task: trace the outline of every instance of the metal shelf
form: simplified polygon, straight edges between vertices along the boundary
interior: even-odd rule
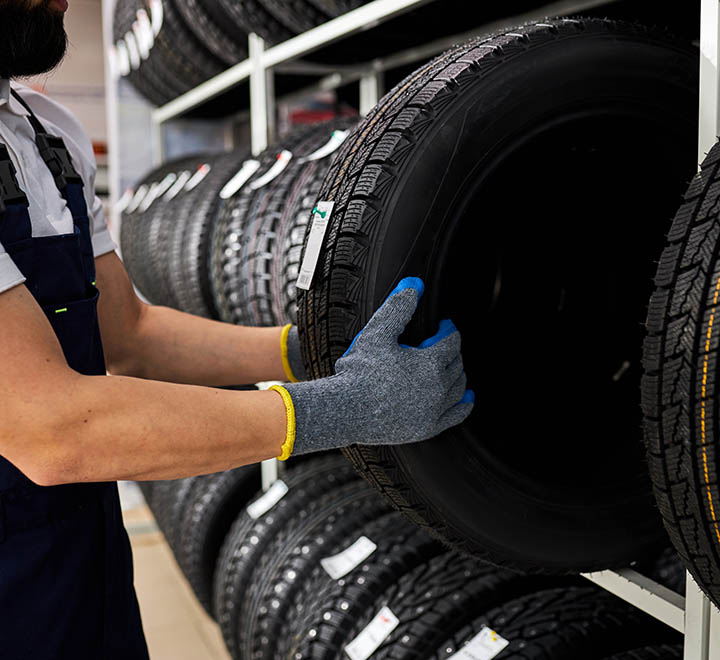
[[[354,82],[360,84],[360,112],[365,115],[378,101],[383,92],[383,73],[395,68],[428,59],[454,45],[480,34],[492,32],[506,26],[549,16],[575,13],[610,3],[616,0],[559,0],[527,12],[488,23],[461,34],[446,37],[384,57],[353,66],[332,66],[303,62],[300,58],[322,47],[367,29],[435,0],[377,0],[268,49],[258,35],[249,35],[249,57],[204,83],[152,112],[151,117],[157,160],[163,159],[161,149],[163,124],[184,114],[249,79],[250,101],[251,145],[254,154],[263,150],[273,136],[275,111],[274,72],[318,75],[316,84],[289,96],[294,97],[315,90],[329,90]],[[720,613],[703,593],[688,572],[685,598],[630,569],[589,573],[584,577],[684,634],[684,660],[720,660]],[[718,78],[718,49],[720,45],[720,0],[701,0],[700,73],[700,101],[698,147],[698,162],[702,161],[720,133],[720,84]],[[107,108],[111,210],[119,197],[119,168],[117,90],[115,75],[106,61]],[[102,0],[105,43],[112,44],[112,0]],[[279,476],[278,461],[272,460],[263,464],[263,488],[267,489]],[[115,228],[120,219],[113,217]]]

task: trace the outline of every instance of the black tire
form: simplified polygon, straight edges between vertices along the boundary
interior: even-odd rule
[[[328,21],[332,16],[318,8],[316,4],[307,0],[258,0],[267,12],[292,34],[299,34]]]
[[[238,652],[235,646],[237,621],[235,614],[246,597],[247,588],[262,556],[278,533],[314,500],[355,478],[352,468],[341,456],[335,454],[306,461],[289,468],[287,476],[283,479],[289,488],[288,494],[268,512],[255,520],[248,515],[247,510],[241,511],[230,530],[221,549],[216,566],[213,590],[214,598],[214,613],[230,653],[236,657]]]
[[[234,25],[238,31],[249,33],[255,32],[270,44],[278,43],[292,37],[293,33],[289,30],[272,15],[267,10],[259,0],[244,0],[240,2],[233,0],[217,0],[218,7],[216,11],[223,12],[226,16],[229,24]]]
[[[182,502],[189,493],[192,485],[193,478],[187,479],[154,481],[151,498],[148,503],[159,528],[165,537],[174,555],[175,554],[177,533],[179,525],[179,515],[183,508]]]
[[[361,536],[366,536],[378,546],[371,556],[338,581],[333,579],[317,564],[294,600],[279,640],[278,657],[290,660],[300,660],[341,657],[343,644],[356,621],[391,585],[419,565],[444,552],[443,546],[422,531],[416,528],[400,514],[395,512],[360,529],[339,548],[325,556],[331,556],[349,546]]]
[[[720,543],[717,520],[720,497],[717,478],[718,464],[717,402],[718,380],[717,364],[718,342],[713,329],[718,302],[717,283],[719,271],[720,219],[717,208],[720,197],[720,146],[716,144],[709,153],[686,193],[684,203],[676,214],[658,267],[647,316],[647,336],[644,343],[643,409],[645,416],[645,438],[650,472],[658,505],[671,540],[685,565],[700,586],[716,604],[720,603]]]
[[[257,326],[269,326],[278,325],[272,311],[272,290],[270,278],[270,264],[272,257],[269,246],[274,237],[268,231],[261,231],[266,217],[270,225],[274,223],[275,214],[268,215],[268,205],[276,186],[281,185],[288,170],[294,171],[298,148],[304,154],[303,146],[318,130],[313,127],[300,127],[284,138],[280,144],[271,146],[256,157],[260,167],[238,192],[224,204],[218,220],[212,228],[210,255],[210,280],[214,303],[221,320],[238,324]],[[294,155],[285,168],[275,179],[257,189],[252,188],[274,165],[284,149]]]
[[[558,585],[558,577],[528,576],[508,571],[450,552],[436,557],[407,574],[390,587],[362,616],[358,617],[344,639],[341,648],[345,647],[357,637],[384,607],[388,607],[400,622],[372,655],[373,660],[418,660],[429,650],[438,648],[451,632],[458,630],[483,613],[507,601],[540,589]]]
[[[486,626],[511,643],[496,656],[496,660],[598,660],[623,650],[651,643],[661,643],[679,637],[677,633],[644,613],[609,594],[595,589],[574,587],[565,589],[553,589],[522,597],[499,607],[480,617],[461,631],[445,641],[432,656],[432,660],[444,660],[458,651]]]
[[[663,551],[657,559],[653,562],[648,575],[657,582],[679,594],[684,595],[686,591],[686,571],[683,563],[677,552],[674,548],[670,547]]]
[[[682,648],[679,646],[664,645],[656,647],[648,647],[624,652],[611,658],[605,660],[682,660],[683,656]]]
[[[332,375],[335,362],[402,276],[421,275],[427,283],[426,294],[403,342],[412,344],[435,333],[439,319],[451,316],[464,335],[463,353],[470,387],[477,393],[475,411],[467,422],[428,442],[392,447],[352,447],[347,452],[355,467],[416,522],[461,550],[509,567],[560,573],[622,566],[662,545],[663,536],[654,508],[637,432],[641,420],[636,402],[641,328],[653,258],[662,239],[661,221],[676,206],[676,197],[693,168],[697,109],[697,53],[654,30],[607,20],[550,20],[479,39],[446,53],[418,70],[389,92],[344,143],[325,180],[319,199],[335,202],[310,291],[298,294],[298,322],[306,371],[316,377]],[[579,238],[578,213],[586,226],[603,227],[589,239]],[[653,162],[653,169],[636,168],[637,162]],[[658,129],[669,136],[660,146]],[[552,218],[550,224],[529,219]]]
[[[247,58],[247,35],[243,34],[240,38],[227,33],[223,24],[216,22],[212,14],[207,11],[206,4],[201,0],[177,0],[176,8],[183,18],[186,26],[216,57],[229,66]]]
[[[363,481],[358,479],[333,490],[328,497],[313,501],[278,533],[262,556],[246,592],[246,598],[240,601],[240,610],[234,614],[237,638],[235,645],[239,656],[256,660],[275,660],[276,646],[291,603],[309,575],[330,547],[334,547],[349,538],[368,523],[389,513],[389,504]]]
[[[212,168],[205,179],[194,189],[188,192],[179,200],[175,210],[172,227],[168,239],[168,245],[162,248],[167,251],[168,265],[168,281],[173,288],[177,309],[200,316],[218,319],[219,315],[215,305],[210,282],[210,250],[212,233],[226,202],[219,197],[219,193],[228,181],[238,170],[249,154],[239,151],[234,153],[221,155],[208,162]]]
[[[230,528],[238,513],[261,487],[259,465],[251,465],[204,477],[185,500],[182,514],[178,520],[179,542],[176,553],[178,563],[203,608],[212,616],[212,589],[216,562],[221,547]]]

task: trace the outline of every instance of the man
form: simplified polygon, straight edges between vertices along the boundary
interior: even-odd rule
[[[147,658],[133,586],[129,544],[121,522],[115,480],[176,478],[228,469],[270,458],[361,443],[401,443],[426,439],[463,420],[471,411],[474,395],[466,390],[458,333],[450,321],[442,321],[439,333],[415,349],[399,345],[397,340],[414,311],[423,288],[417,277],[403,280],[340,359],[334,377],[304,383],[296,328],[242,328],[202,319],[170,309],[143,305],[136,297],[106,229],[101,205],[93,193],[95,167],[90,144],[76,120],[59,105],[9,79],[50,71],[63,57],[66,41],[63,23],[66,0],[0,0],[0,399],[0,655],[4,660]],[[242,392],[209,387],[268,380],[295,381],[274,391]]]

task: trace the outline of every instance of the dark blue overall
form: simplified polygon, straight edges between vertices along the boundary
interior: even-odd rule
[[[0,659],[5,660],[131,660],[148,658],[133,583],[132,560],[128,538],[122,523],[116,483],[94,483],[39,487],[0,455]],[[73,214],[74,230],[71,234],[32,238],[27,199],[19,187],[6,147],[0,144],[0,241],[26,278],[26,286],[42,308],[58,338],[69,366],[84,375],[105,375],[106,371],[97,315],[98,292],[94,285],[95,271],[88,216],[82,182],[61,139],[49,135],[30,110],[30,118],[40,155],[54,174],[55,182]],[[73,442],[72,436],[57,440]]]

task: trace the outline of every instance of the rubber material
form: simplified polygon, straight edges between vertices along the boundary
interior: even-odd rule
[[[428,286],[417,317],[402,342],[412,345],[435,331],[439,319],[451,318],[462,332],[465,369],[478,401],[469,421],[432,441],[401,447],[351,447],[347,453],[360,472],[418,524],[463,551],[509,567],[558,573],[620,567],[661,547],[663,536],[655,510],[638,437],[639,347],[653,261],[661,241],[660,223],[675,209],[677,196],[692,171],[697,115],[697,53],[657,30],[601,19],[563,20],[526,25],[456,47],[416,71],[388,93],[342,146],[324,182],[318,199],[335,202],[310,290],[298,294],[298,324],[307,372],[315,377],[331,376],[336,361],[401,276],[421,276]],[[654,168],[637,168],[638,162],[653,162]]]
[[[659,643],[679,638],[678,633],[610,594],[590,588],[569,588],[548,590],[513,600],[483,615],[441,645],[436,653],[426,657],[435,660],[445,660],[459,650],[487,625],[511,644],[495,656],[497,660],[600,660],[615,653],[649,643]]]
[[[227,646],[231,654],[237,656],[238,651],[235,644],[236,614],[247,596],[247,589],[260,560],[274,539],[308,504],[341,485],[356,478],[351,467],[342,456],[332,454],[322,457],[304,461],[297,465],[290,461],[288,473],[284,479],[290,491],[268,512],[256,520],[251,519],[246,510],[240,512],[226,537],[217,562],[214,581],[214,612]]]
[[[407,521],[399,513],[393,513],[357,531],[339,550],[343,550],[361,536],[365,536],[376,544],[377,548],[369,558],[339,580],[333,580],[321,566],[316,566],[300,592],[295,598],[286,623],[280,635],[279,657],[301,660],[338,657],[349,630],[361,614],[383,593],[401,577],[443,551],[442,546]],[[327,557],[337,553],[328,549]]]
[[[253,495],[259,490],[261,485],[259,465],[251,465],[204,477],[184,503],[184,510],[178,520],[180,542],[176,554],[178,562],[201,605],[212,616],[213,595],[212,591],[216,561],[225,538],[237,515],[247,504]]]
[[[671,541],[690,573],[715,604],[720,603],[720,540],[717,521],[719,495],[717,477],[718,438],[717,429],[718,345],[717,320],[720,231],[720,216],[717,205],[720,200],[720,146],[715,144],[685,194],[684,202],[675,216],[655,276],[655,286],[648,309],[646,338],[643,347],[644,374],[642,385],[645,438],[648,461],[656,499]]]
[[[233,618],[237,626],[237,647],[241,657],[270,660],[276,657],[276,645],[293,599],[305,582],[307,577],[325,554],[328,548],[347,541],[368,523],[389,513],[389,504],[361,480],[356,480],[331,491],[327,497],[312,502],[280,531],[263,554],[253,575],[240,609]]]

